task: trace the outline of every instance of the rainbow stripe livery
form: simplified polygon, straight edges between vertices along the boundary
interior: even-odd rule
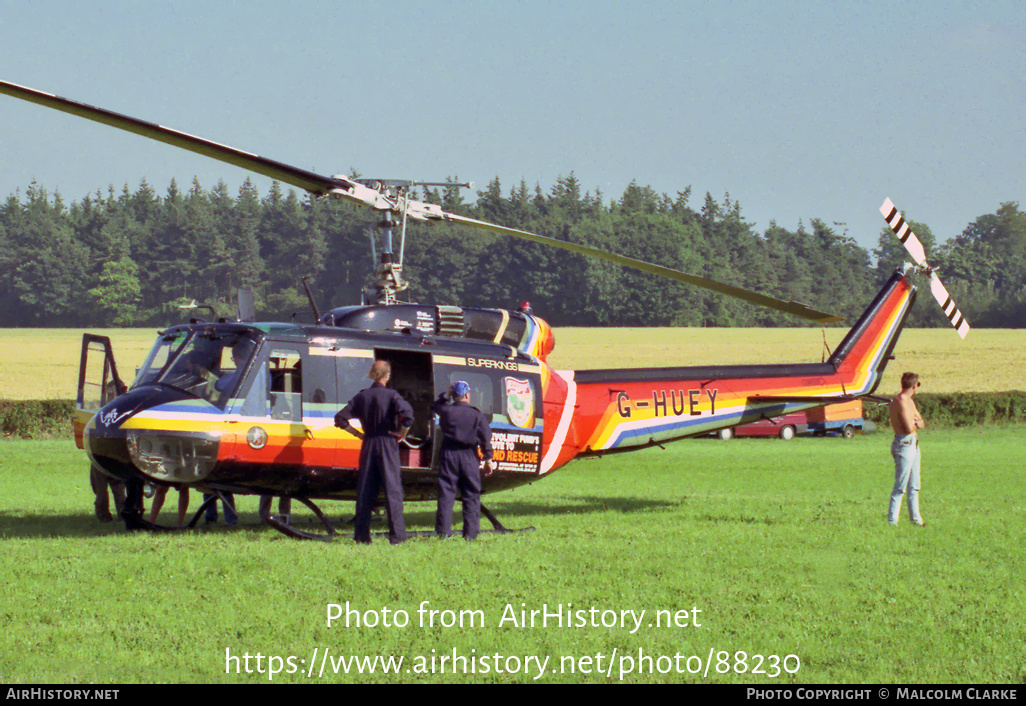
[[[717,366],[627,370],[585,370],[558,374],[573,388],[575,413],[568,430],[553,435],[552,443],[563,445],[558,458],[568,460],[576,456],[623,450],[691,436],[821,405],[827,402],[869,395],[876,389],[916,293],[903,274],[897,272],[828,361],[820,364]]]

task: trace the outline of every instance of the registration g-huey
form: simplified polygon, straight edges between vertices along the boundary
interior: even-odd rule
[[[321,312],[310,295],[316,323],[258,322],[243,300],[235,317],[192,320],[163,330],[130,384],[121,382],[108,339],[89,335],[84,337],[75,422],[75,438],[101,472],[130,483],[194,488],[209,493],[259,494],[293,498],[309,506],[323,522],[326,534],[303,531],[278,515],[268,521],[290,537],[331,539],[339,534],[314,501],[354,499],[360,439],[332,424],[335,413],[366,383],[367,370],[376,359],[392,363],[392,386],[412,404],[416,421],[401,449],[402,479],[407,500],[434,499],[440,442],[431,414],[431,403],[457,379],[470,383],[473,400],[490,422],[496,472],[483,479],[483,492],[491,493],[537,481],[577,458],[637,449],[874,393],[917,293],[910,276],[922,271],[931,277],[931,289],[962,337],[969,328],[925,259],[920,243],[888,199],[881,211],[918,263],[896,270],[827,361],[815,363],[582,370],[554,370],[546,361],[554,345],[553,329],[526,306],[515,311],[403,303],[402,244],[409,220],[460,224],[584,254],[823,323],[839,319],[805,306],[593,248],[462,216],[411,197],[420,182],[319,175],[179,131],[0,80],[0,93],[101,123],[248,169],[323,197],[341,199],[377,210],[382,216],[380,261],[363,303]],[[134,526],[149,526],[139,518],[125,518]],[[484,510],[499,531],[504,529],[494,515]]]

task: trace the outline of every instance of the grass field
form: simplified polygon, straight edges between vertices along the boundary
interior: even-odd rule
[[[556,347],[549,361],[556,369],[752,363],[817,362],[823,359],[823,329],[704,329],[700,328],[604,329],[569,328],[556,330]],[[989,392],[1022,389],[1026,357],[1026,330],[972,330],[964,342],[948,328],[904,330],[879,392],[895,392],[901,372],[911,369],[919,372],[928,392]],[[0,399],[74,399],[77,381],[82,329],[0,329],[0,391]],[[110,336],[120,372],[128,383],[155,340],[156,329],[118,329],[92,332]],[[825,329],[826,342],[832,351],[844,336],[844,329]]]
[[[0,679],[5,683],[267,682],[269,666],[281,669],[274,682],[459,681],[597,683],[634,682],[1021,684],[1026,676],[1026,583],[1022,564],[1026,533],[1022,488],[1022,427],[983,428],[924,432],[924,476],[921,504],[928,528],[888,527],[884,518],[892,477],[887,434],[839,439],[689,441],[630,454],[574,463],[543,482],[485,500],[510,527],[535,526],[534,532],[483,536],[476,544],[420,538],[400,547],[295,542],[257,524],[254,498],[240,498],[244,526],[153,535],[131,533],[93,521],[85,458],[67,441],[8,441],[0,444],[0,562],[6,593],[0,615]],[[517,611],[569,605],[610,623],[591,627],[499,625],[508,605]],[[399,674],[333,675],[332,661],[348,655],[404,657]],[[409,617],[406,627],[326,625],[327,605],[348,603],[364,620]],[[433,506],[410,504],[406,516],[412,530],[431,528]],[[622,610],[646,611],[638,627],[618,624]],[[423,602],[436,611],[434,626],[421,626],[418,611]],[[451,673],[453,652],[479,661],[456,664],[475,674]],[[335,503],[330,514],[350,513],[352,504]]]

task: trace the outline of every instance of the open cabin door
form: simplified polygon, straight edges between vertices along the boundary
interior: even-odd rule
[[[433,373],[431,355],[426,352],[377,348],[373,351],[375,359],[388,361],[392,371],[389,387],[395,390],[412,406],[415,420],[406,439],[400,443],[401,464],[404,468],[419,469],[429,469],[434,466],[433,457],[437,456],[433,437],[432,406],[434,399]]]
[[[76,444],[80,449],[84,448],[83,430],[94,415],[104,406],[125,392],[127,388],[118,374],[109,337],[87,333],[83,335],[76,403],[76,412],[73,424]]]

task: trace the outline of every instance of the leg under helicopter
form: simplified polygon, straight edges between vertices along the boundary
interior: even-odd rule
[[[313,501],[305,498],[295,498],[311,509],[324,526],[328,533],[322,534],[302,530],[292,524],[287,517],[271,515],[264,518],[265,523],[289,537],[302,540],[316,540],[326,542],[331,542],[340,539],[354,539],[355,535],[350,533],[342,534],[338,533],[325,515]],[[493,529],[487,530],[481,529],[480,534],[505,534],[535,530],[533,526],[516,529],[510,529],[504,526],[492,511],[482,504],[480,507],[481,513],[492,524]],[[407,531],[408,537],[436,537],[437,533],[433,530]],[[383,537],[387,537],[388,531],[373,532],[373,534]]]
[[[179,527],[166,526],[147,520],[139,509],[142,497],[142,484],[136,489],[130,487],[128,497],[122,515],[127,530],[132,531],[144,530],[154,532],[164,532],[195,528],[209,505],[225,499],[221,491],[217,490],[199,506],[191,520]],[[263,521],[281,533],[294,539],[315,540],[329,542],[344,538],[351,539],[353,534],[340,534],[325,514],[312,500],[300,497],[293,498],[306,505],[315,515],[324,527],[327,533],[321,534],[302,530],[292,524],[289,515],[262,515]],[[491,530],[482,529],[481,533],[503,534],[535,530],[533,526],[515,529],[506,528],[493,512],[483,504],[480,506],[481,514],[493,525]],[[426,537],[436,537],[435,530],[410,531],[409,536]],[[373,533],[382,536],[387,536],[387,531]]]

